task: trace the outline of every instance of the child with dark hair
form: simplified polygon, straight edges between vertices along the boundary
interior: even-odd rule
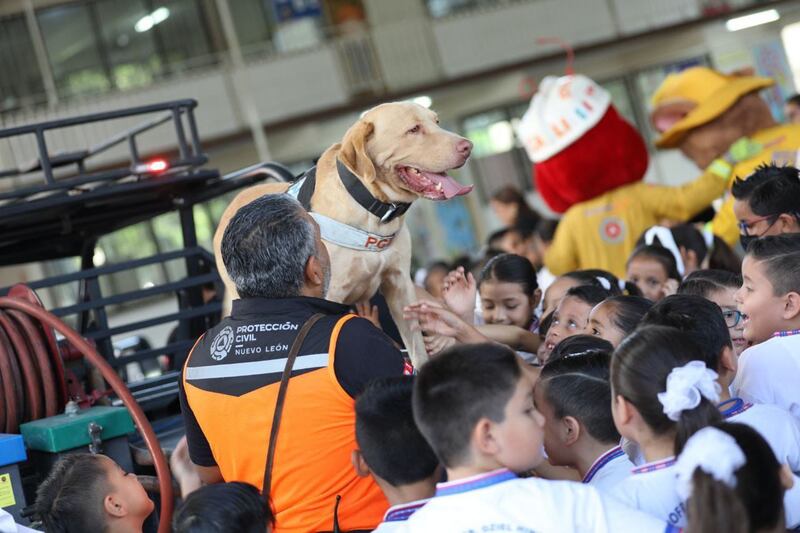
[[[535,353],[540,343],[536,332],[539,324],[535,311],[541,297],[535,271],[530,262],[524,257],[512,254],[501,254],[488,261],[481,272],[477,284],[472,274],[460,269],[450,272],[445,280],[444,303],[464,323],[457,326],[461,330],[472,330],[472,337],[476,332],[487,340],[495,340],[520,350],[519,354],[528,362],[535,362]],[[477,292],[482,315],[476,319],[474,312]],[[464,333],[458,339],[464,342]],[[430,333],[443,334],[434,330]],[[476,331],[472,324],[478,324]]]
[[[513,228],[503,228],[490,234],[487,240],[487,249],[492,250],[497,250],[506,253],[510,253],[519,254],[524,253],[525,249],[524,243],[521,236],[517,230]]]
[[[796,417],[800,419],[800,305],[800,233],[760,238],[751,244],[743,262],[743,287],[735,294],[739,309],[745,316],[743,337],[754,344],[743,353],[739,361],[739,370],[733,385],[743,399],[757,403],[775,404],[791,412]]]
[[[141,532],[145,519],[154,511],[154,504],[135,475],[124,471],[118,464],[106,456],[79,453],[63,456],[52,468],[46,479],[38,487],[34,508],[46,531],[56,533],[85,533],[91,531],[103,531],[111,533]]]
[[[690,436],[699,429],[722,419],[717,407],[720,391],[716,373],[701,362],[701,350],[687,335],[676,329],[659,326],[648,326],[638,329],[621,343],[614,353],[611,366],[612,410],[616,427],[620,434],[628,440],[638,444],[646,463],[634,469],[633,474],[614,488],[613,493],[625,504],[660,518],[677,527],[684,527],[686,523],[684,504],[677,492],[674,474],[675,459]]]
[[[641,324],[675,327],[688,335],[702,349],[697,355],[706,366],[717,371],[720,388],[720,401],[718,407],[723,417],[728,421],[745,424],[757,430],[769,443],[778,459],[793,471],[800,472],[800,422],[783,409],[773,405],[753,404],[731,395],[729,389],[737,370],[737,358],[732,349],[727,327],[717,305],[700,296],[680,294],[667,297],[657,304],[645,316]],[[800,478],[796,478],[797,483],[794,489],[787,493],[786,509],[789,514],[786,521],[792,528],[800,524]]]
[[[588,323],[589,314],[593,307],[611,295],[608,291],[597,286],[584,285],[569,289],[553,311],[553,317],[545,341],[545,349],[544,354],[546,358],[542,363],[546,362],[556,345],[564,339],[573,335],[582,334]]]
[[[791,483],[791,477],[785,466],[781,466],[766,441],[755,431],[747,426],[733,423],[721,423],[701,430],[690,438],[677,460],[675,468],[678,479],[678,492],[687,502],[688,525],[684,530],[688,533],[704,533],[712,531],[724,531],[728,533],[775,533],[785,531],[783,493]]]
[[[413,400],[414,417],[419,428],[447,470],[448,482],[438,484],[435,497],[410,517],[406,524],[408,532],[515,531],[572,531],[576,532],[613,531],[664,531],[664,523],[643,514],[626,509],[614,500],[604,498],[592,487],[570,482],[548,481],[536,478],[519,479],[516,474],[536,467],[542,460],[543,420],[533,404],[533,381],[512,350],[496,344],[475,344],[455,347],[432,359],[421,368],[414,387]]]
[[[412,394],[414,381],[412,377],[397,377],[373,382],[356,400],[356,438],[359,448],[353,454],[353,464],[360,476],[372,475],[392,506],[386,513],[382,522],[375,531],[384,532],[398,530],[410,516],[434,495],[436,482],[440,477],[439,461],[430,446],[417,428],[412,412]]]
[[[441,298],[444,285],[444,280],[451,267],[446,263],[442,261],[438,261],[431,264],[427,267],[423,284],[423,288],[432,296],[435,298]]]
[[[709,269],[696,271],[686,277],[679,287],[677,293],[700,296],[716,304],[721,308],[730,336],[734,351],[738,358],[749,345],[749,342],[743,337],[744,325],[744,315],[738,310],[735,298],[735,294],[742,284],[741,274],[720,270]]]
[[[637,327],[642,317],[652,306],[654,302],[639,296],[613,296],[606,299],[594,307],[589,314],[589,321],[585,332],[590,334],[605,339],[615,347],[629,334]]]
[[[670,251],[675,258],[679,274],[686,276],[697,270],[705,268],[720,269],[739,273],[741,265],[741,259],[722,239],[714,235],[708,227],[701,231],[694,224],[685,223],[670,227],[654,226],[645,231],[637,242],[637,246],[642,245],[659,245]]]
[[[207,485],[191,493],[177,510],[173,518],[173,533],[224,533],[228,532],[245,533],[269,533],[274,525],[274,517],[270,508],[257,488],[247,483],[239,482],[231,482]]]
[[[567,338],[557,344],[550,354],[548,364],[565,357],[592,352],[613,352],[614,347],[608,341],[596,336],[583,334],[579,334]]]
[[[765,164],[760,166],[746,179],[735,179],[732,185],[731,192],[734,199],[733,210],[739,224],[741,245],[746,251],[752,241],[765,236],[800,232],[800,174],[797,168],[789,166],[779,166],[775,164]]]
[[[681,280],[681,275],[678,269],[675,256],[672,252],[660,245],[641,245],[634,249],[628,259],[626,266],[626,275],[629,280],[637,285],[641,291],[643,296],[655,302],[668,295],[674,294]]]
[[[565,466],[577,469],[584,483],[591,484],[602,490],[607,490],[629,476],[633,465],[620,447],[620,435],[615,427],[611,411],[611,392],[609,380],[610,351],[594,350],[562,357],[548,363],[542,370],[534,391],[535,405],[544,417],[544,445],[550,463],[555,466]]]
[[[634,283],[621,280],[608,271],[597,269],[587,269],[569,272],[557,278],[544,294],[543,303],[543,316],[550,313],[570,288],[584,285],[588,285],[604,289],[612,296],[626,295],[641,296],[641,291]]]

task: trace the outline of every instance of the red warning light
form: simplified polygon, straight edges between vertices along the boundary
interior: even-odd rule
[[[146,171],[152,173],[161,173],[169,168],[167,161],[163,159],[156,159],[149,162],[145,164]]]

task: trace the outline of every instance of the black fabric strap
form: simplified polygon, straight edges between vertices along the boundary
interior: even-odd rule
[[[287,361],[283,371],[277,396],[269,440],[265,469],[264,480],[262,486],[262,495],[269,506],[269,500],[271,488],[271,479],[277,440],[282,414],[290,377],[297,356],[307,335],[315,323],[326,315],[319,313],[312,316],[301,328],[291,347],[287,357]]]
[[[369,191],[363,184],[360,179],[351,172],[341,161],[337,159],[337,169],[340,179],[351,196],[363,207],[368,211],[380,219],[381,223],[386,223],[400,216],[404,215],[411,205],[410,203],[385,203],[373,197]]]
[[[316,176],[316,166],[312,166],[304,175],[305,180],[302,185],[298,193],[297,199],[306,210],[307,212],[311,212],[311,199],[315,190]]]

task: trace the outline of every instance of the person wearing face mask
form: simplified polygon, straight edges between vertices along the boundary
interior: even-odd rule
[[[738,222],[741,247],[746,251],[753,240],[766,236],[787,233],[800,233],[800,176],[797,168],[790,166],[779,166],[775,164],[766,164],[759,167],[746,180],[736,179],[732,186],[731,192],[734,199],[733,210]]]

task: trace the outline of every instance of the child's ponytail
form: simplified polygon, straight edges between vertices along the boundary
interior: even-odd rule
[[[780,473],[781,467],[770,446],[758,432],[748,426],[734,423],[721,423],[715,426],[702,429],[690,438],[676,462],[677,490],[682,499],[687,501],[688,524],[686,529],[687,533],[704,533],[708,531],[722,531],[740,533],[783,530],[785,524],[783,500],[784,490]]]
[[[706,533],[712,531],[724,531],[728,533],[750,533],[749,519],[745,507],[734,490],[697,467],[692,478],[693,493],[687,504],[688,523],[684,533]]]

